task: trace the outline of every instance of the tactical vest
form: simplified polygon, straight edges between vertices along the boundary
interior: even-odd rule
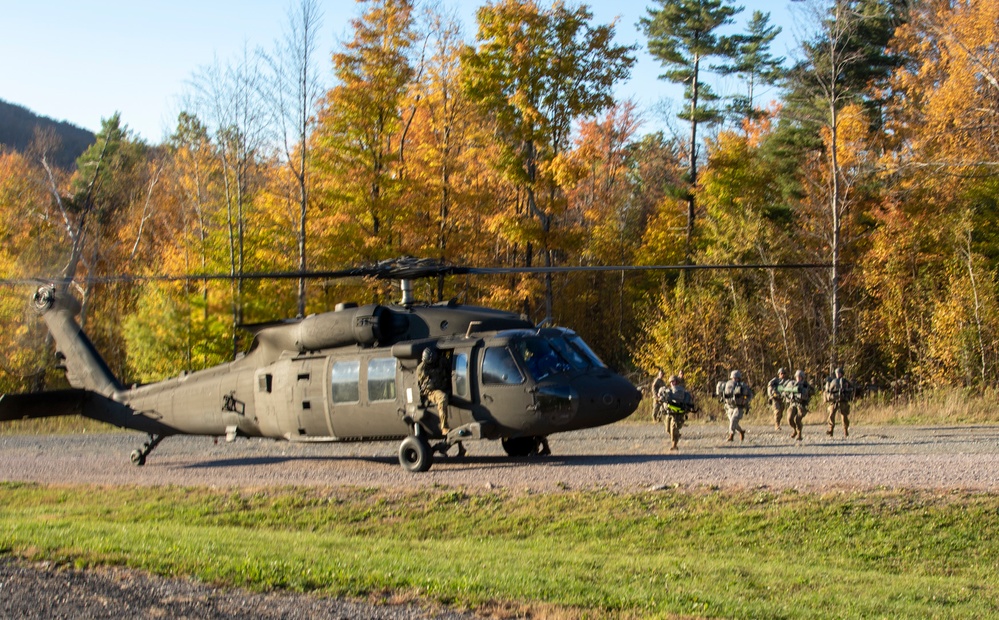
[[[827,402],[840,403],[850,402],[853,398],[854,394],[854,388],[850,382],[846,379],[842,378],[834,378],[827,380],[825,387]]]
[[[728,405],[732,407],[747,407],[752,396],[752,390],[748,385],[740,381],[730,380],[719,385],[722,400]]]

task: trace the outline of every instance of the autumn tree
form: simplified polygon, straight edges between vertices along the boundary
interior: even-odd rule
[[[635,164],[633,147],[641,122],[634,103],[627,101],[612,106],[602,117],[582,121],[563,173],[569,177],[567,196],[569,208],[580,216],[586,239],[580,249],[581,262],[602,265],[629,265],[636,261],[648,217],[636,195],[632,171]],[[620,368],[629,363],[629,335],[634,325],[634,305],[630,298],[636,291],[630,286],[625,273],[594,272],[575,276],[572,288],[562,296],[571,301],[562,304],[563,310],[559,313],[570,324],[585,324],[598,328],[588,330],[587,340],[604,352],[612,364]]]
[[[896,148],[883,156],[883,182],[891,188],[890,198],[879,218],[880,225],[873,238],[878,260],[871,260],[865,276],[865,289],[876,302],[864,315],[871,332],[864,343],[890,370],[889,378],[910,385],[988,385],[996,379],[994,307],[996,300],[995,273],[999,251],[993,226],[999,205],[999,189],[993,177],[999,151],[996,96],[999,91],[999,58],[990,42],[999,34],[999,9],[991,3],[930,2],[914,6],[910,20],[899,28],[892,47],[908,61],[892,77],[888,124]]]
[[[715,57],[730,57],[733,53],[735,38],[718,34],[718,29],[733,22],[733,16],[743,9],[732,6],[729,0],[658,0],[659,8],[648,8],[648,15],[640,20],[639,25],[648,39],[649,53],[661,63],[665,70],[661,78],[684,86],[688,107],[678,117],[690,123],[688,154],[688,190],[685,197],[687,202],[686,263],[692,260],[696,211],[695,193],[698,181],[697,155],[698,151],[698,125],[721,121],[722,113],[710,103],[718,99],[703,80],[708,59]]]
[[[56,275],[57,261],[66,257],[59,251],[59,231],[49,224],[51,199],[47,174],[41,160],[48,158],[50,150],[43,148],[30,155],[0,147],[0,215],[5,223],[0,228],[0,278],[15,280]],[[50,355],[46,353],[46,333],[27,303],[31,290],[31,285],[4,284],[0,302],[0,322],[4,327],[0,332],[0,393],[42,390],[47,383],[46,369]],[[66,173],[49,164],[49,172],[59,176],[59,186]],[[45,138],[51,148],[56,145]]]
[[[827,173],[821,175],[825,182],[824,195],[828,225],[828,259],[831,265],[828,276],[829,332],[830,367],[838,365],[841,345],[843,254],[848,239],[844,239],[844,224],[854,211],[855,200],[851,191],[860,179],[855,175],[871,173],[862,166],[843,166],[841,160],[843,141],[840,136],[842,112],[850,105],[862,105],[872,97],[877,82],[889,74],[895,61],[887,55],[886,46],[897,21],[890,0],[836,0],[830,9],[821,3],[813,2],[806,13],[815,30],[811,38],[802,44],[804,59],[792,71],[794,110],[807,116],[812,111],[811,121],[818,123]],[[872,149],[860,147],[853,152],[870,155]]]
[[[332,261],[345,264],[386,258],[400,249],[400,233],[395,224],[399,214],[398,198],[404,184],[402,169],[407,141],[406,134],[412,110],[405,107],[405,98],[412,85],[414,70],[409,57],[415,38],[413,6],[409,0],[361,0],[362,16],[351,21],[353,36],[333,58],[336,85],[328,92],[322,105],[316,137],[315,153],[323,176],[322,194],[328,205],[324,218],[333,235],[327,240],[341,249]]]
[[[569,147],[575,120],[602,111],[613,103],[613,85],[628,75],[633,62],[631,47],[613,44],[614,25],[591,25],[592,13],[584,6],[570,7],[559,1],[546,10],[532,0],[504,0],[487,4],[478,10],[476,44],[465,55],[466,89],[482,108],[496,120],[502,151],[498,167],[521,191],[522,200],[515,207],[514,219],[501,224],[507,237],[516,243],[523,243],[523,263],[531,266],[536,246],[547,266],[553,266],[558,245],[554,237],[556,220],[565,210],[565,194],[556,179],[557,166]],[[552,316],[552,288],[550,275],[545,278],[545,315]]]

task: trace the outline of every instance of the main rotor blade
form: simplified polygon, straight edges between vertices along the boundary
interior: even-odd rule
[[[473,267],[464,268],[458,273],[481,274],[506,274],[519,273],[530,274],[586,272],[623,271],[664,271],[727,270],[772,269],[812,269],[831,268],[833,264],[819,263],[797,263],[793,264],[749,264],[663,265],[612,265],[548,267],[477,268]]]
[[[550,274],[584,272],[689,271],[720,270],[755,270],[772,269],[787,270],[832,268],[831,263],[746,264],[640,265],[603,265],[547,267],[499,267],[493,268],[450,265],[427,259],[386,260],[373,265],[337,270],[269,272],[256,272],[236,274],[128,275],[93,277],[88,280],[93,283],[189,281],[272,280],[291,279],[336,279],[354,277],[374,277],[380,279],[407,280],[449,275],[482,274]],[[0,284],[11,285],[36,284],[40,282],[66,282],[65,278],[0,279]]]

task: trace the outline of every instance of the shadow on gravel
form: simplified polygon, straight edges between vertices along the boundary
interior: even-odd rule
[[[398,461],[394,458],[388,457],[331,456],[284,456],[243,457],[224,459],[219,459],[184,465],[181,469],[205,469],[235,467],[258,466],[278,465],[286,463],[297,462],[306,463],[311,462],[326,463],[362,461],[380,463],[394,463],[398,465]]]
[[[724,452],[708,454],[701,453],[689,454],[678,452],[657,454],[554,455],[550,456],[516,457],[496,456],[434,457],[434,468],[489,469],[540,465],[562,467],[636,465],[663,463],[727,460],[800,459],[827,458],[831,456],[852,457],[864,457],[872,454],[852,451],[831,453],[791,453],[761,447],[751,452],[729,450]],[[332,456],[293,456],[281,455],[219,459],[184,465],[183,469],[203,469],[274,466],[290,463],[322,463],[326,464],[373,463],[399,468],[399,463],[396,457]],[[851,444],[838,444],[837,447],[846,447]]]

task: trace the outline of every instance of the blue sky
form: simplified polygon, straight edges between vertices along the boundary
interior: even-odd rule
[[[0,0],[0,99],[29,108],[36,113],[96,131],[102,119],[120,110],[124,122],[146,141],[159,142],[172,131],[188,81],[201,68],[218,60],[226,62],[240,58],[245,49],[270,48],[286,29],[288,8],[299,0],[83,0]],[[631,79],[617,88],[620,96],[633,98],[653,126],[657,123],[653,109],[659,101],[674,101],[681,95],[677,88],[658,80],[659,64],[645,53],[644,39],[635,26],[653,0],[589,1],[595,20],[605,24],[618,17],[617,36],[621,44],[639,43],[638,62]],[[349,35],[349,20],[358,14],[358,5],[352,0],[320,0],[324,21],[322,50],[330,52]],[[786,30],[772,49],[777,55],[793,56],[794,30],[786,2],[742,1],[741,23],[755,10],[771,11],[773,21]],[[467,39],[474,38],[474,9],[483,2],[442,0],[445,6],[455,7],[464,19]],[[735,85],[718,82],[714,88],[722,92]]]

